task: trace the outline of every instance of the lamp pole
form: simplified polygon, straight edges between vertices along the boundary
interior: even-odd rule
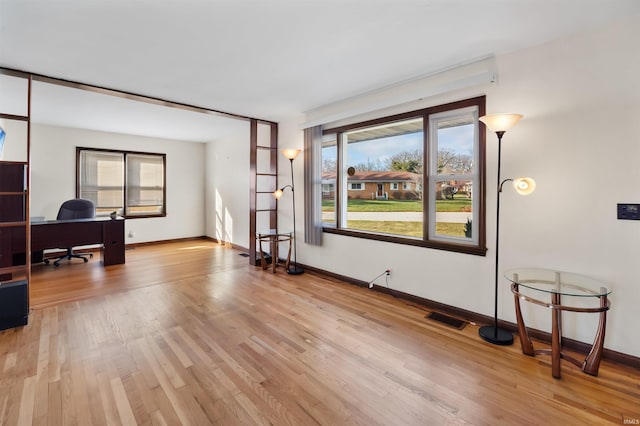
[[[293,249],[294,253],[293,270],[290,266],[286,273],[293,275],[297,275],[301,274],[305,271],[297,266],[297,248],[296,225],[296,211],[295,198],[294,181],[293,164],[294,158],[289,158],[290,163],[291,177],[292,202],[293,204]]]
[[[505,131],[495,131],[498,138],[498,160],[497,169],[496,220],[495,254],[494,295],[494,322],[493,326],[484,326],[479,328],[479,335],[485,340],[491,343],[499,345],[511,345],[513,342],[513,334],[507,330],[502,329],[498,327],[498,297],[499,253],[499,235],[500,213],[500,199],[502,190],[501,179],[501,141]]]
[[[502,186],[501,183],[501,142],[505,132],[515,125],[523,115],[515,114],[495,114],[493,115],[487,115],[479,118],[488,128],[496,133],[498,140],[498,148],[496,208],[496,228],[495,251],[494,292],[494,318],[493,325],[480,327],[479,334],[484,340],[490,343],[498,345],[511,345],[513,342],[513,335],[510,331],[502,329],[498,327],[498,301],[499,247],[500,200]]]
[[[293,233],[292,237],[293,241],[293,250],[294,254],[293,267],[289,266],[286,273],[293,275],[297,275],[301,274],[305,271],[297,266],[297,249],[296,226],[296,213],[295,196],[294,183],[293,162],[296,157],[300,153],[300,149],[284,149],[280,152],[290,161],[291,180],[291,184],[283,187],[274,192],[274,196],[279,199],[287,187],[290,187],[292,192],[293,218]]]

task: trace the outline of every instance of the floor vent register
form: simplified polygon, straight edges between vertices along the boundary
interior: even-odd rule
[[[431,312],[425,316],[425,318],[436,321],[443,324],[456,328],[460,330],[466,326],[467,322],[447,315],[437,312]]]

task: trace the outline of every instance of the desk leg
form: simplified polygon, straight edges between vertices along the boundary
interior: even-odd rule
[[[552,337],[551,342],[552,346],[551,350],[552,362],[552,376],[555,378],[561,378],[561,366],[560,362],[561,358],[561,344],[560,321],[560,309],[554,307],[552,310]],[[552,304],[559,306],[561,303],[560,293],[552,293]]]
[[[591,350],[585,359],[582,369],[585,373],[595,376],[598,375],[599,366],[602,354],[605,335],[606,319],[606,310],[603,310],[600,314],[599,323],[595,339]],[[608,306],[607,295],[600,296],[600,307],[604,309]]]
[[[515,303],[516,317],[519,337],[523,354],[530,356],[535,356],[535,352],[530,338],[524,322],[521,310],[520,299],[518,295],[519,287],[517,283],[512,283],[512,290],[514,293]]]

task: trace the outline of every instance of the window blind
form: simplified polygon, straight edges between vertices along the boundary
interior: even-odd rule
[[[142,215],[162,213],[164,202],[164,157],[153,155],[127,154],[127,215]]]
[[[120,153],[83,150],[80,154],[81,159],[79,168],[80,174],[79,197],[91,200],[96,207],[96,213],[103,213],[123,209],[124,189],[124,154]]]

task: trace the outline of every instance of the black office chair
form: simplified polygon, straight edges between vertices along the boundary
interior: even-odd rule
[[[60,208],[57,216],[57,220],[69,220],[87,218],[95,218],[95,207],[92,201],[85,199],[71,199],[73,200],[68,200],[63,203]],[[54,262],[54,266],[59,266],[60,261],[66,259],[78,258],[83,260],[88,263],[88,259],[86,255],[80,255],[73,253],[73,248],[69,247],[66,254],[57,258]],[[51,261],[46,258],[45,263],[47,264]],[[94,254],[87,255],[92,258]]]

